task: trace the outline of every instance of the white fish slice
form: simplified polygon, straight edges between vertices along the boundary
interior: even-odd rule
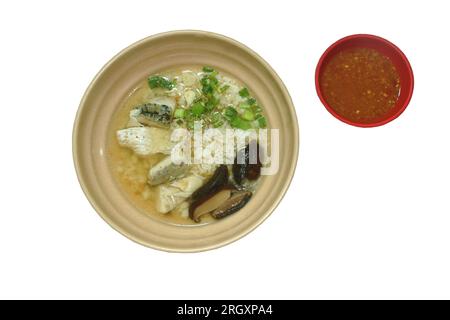
[[[153,127],[134,127],[120,130],[116,132],[118,143],[122,146],[130,148],[137,154],[143,156],[159,153],[170,154],[173,144],[170,140],[171,132],[170,130]]]
[[[126,127],[136,127],[147,126],[163,128],[169,128],[169,121],[172,116],[176,103],[174,98],[166,97],[156,97],[151,99],[146,103],[140,105],[130,110],[129,117],[129,121]]]
[[[141,110],[137,108],[133,109],[132,109],[129,114],[129,120],[127,124],[127,128],[134,127],[140,127],[144,126],[144,125],[140,123],[137,119],[141,112]]]
[[[156,185],[167,182],[176,178],[184,174],[188,170],[188,165],[184,164],[176,164],[172,162],[171,156],[168,156],[162,160],[155,165],[149,170],[148,177],[148,183],[153,186]]]
[[[172,209],[172,212],[186,219],[190,218],[189,217],[189,207],[190,205],[188,201],[183,201],[183,202],[179,204],[176,208]]]
[[[191,175],[184,178],[179,179],[169,183],[158,186],[156,206],[158,212],[163,213],[167,213],[172,210],[192,195],[192,193],[202,186],[204,178],[195,175]]]

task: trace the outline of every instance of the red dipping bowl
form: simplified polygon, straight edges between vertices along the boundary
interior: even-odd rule
[[[316,91],[322,103],[331,114],[338,119],[350,125],[361,127],[374,127],[383,125],[397,118],[407,107],[411,99],[413,91],[414,83],[413,71],[408,60],[402,51],[392,43],[387,40],[377,36],[365,34],[358,34],[345,37],[332,44],[323,54],[320,59],[316,68],[315,79]],[[353,48],[367,48],[374,49],[390,59],[396,68],[400,78],[401,91],[395,106],[382,119],[372,123],[360,123],[352,121],[338,114],[327,102],[322,93],[320,82],[321,75],[327,64],[338,52]]]

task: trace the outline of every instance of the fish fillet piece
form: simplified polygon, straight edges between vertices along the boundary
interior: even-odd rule
[[[189,208],[190,204],[188,201],[184,201],[178,205],[178,206],[171,211],[176,214],[186,219],[190,218],[189,217]]]
[[[189,175],[189,176],[164,184],[158,186],[157,194],[156,209],[161,213],[166,213],[172,210],[192,195],[194,191],[201,187],[203,183],[204,178],[194,175]]]
[[[188,165],[184,164],[176,164],[172,162],[171,156],[168,156],[162,160],[155,165],[149,170],[148,175],[148,183],[153,186],[156,185],[167,182],[176,178],[184,174],[188,170]]]
[[[143,156],[159,153],[170,154],[173,144],[170,140],[171,131],[169,130],[153,127],[134,127],[120,130],[116,132],[118,143],[122,146],[132,149],[137,154]]]
[[[141,112],[141,110],[137,108],[133,109],[132,109],[129,114],[129,120],[127,124],[127,128],[134,127],[140,127],[144,126],[144,125],[140,123],[137,119]]]
[[[162,128],[169,128],[175,106],[175,99],[168,97],[155,97],[148,102],[137,106],[130,111],[129,116],[129,121],[127,127],[131,127],[150,126]]]

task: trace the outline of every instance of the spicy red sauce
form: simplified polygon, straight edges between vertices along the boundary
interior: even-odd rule
[[[376,50],[367,48],[354,48],[341,51],[334,56],[327,64],[319,80],[322,93],[329,106],[339,115],[351,121],[361,123],[372,123],[384,118],[395,105],[400,93],[400,77],[395,67],[390,59],[380,53]]]

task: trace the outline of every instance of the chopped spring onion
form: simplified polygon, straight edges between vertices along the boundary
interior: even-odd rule
[[[220,121],[212,123],[213,127],[216,128],[222,127],[224,123],[223,121]]]
[[[186,110],[181,108],[177,108],[179,109],[176,109],[174,113],[174,117],[180,119],[185,117],[186,115]]]
[[[209,111],[213,110],[219,103],[220,101],[215,96],[211,95],[212,96],[208,97],[208,100],[206,104],[206,109]]]
[[[211,82],[209,78],[205,77],[201,79],[202,88],[202,92],[205,94],[212,94],[214,90],[213,85],[212,87]]]
[[[232,119],[230,123],[232,127],[244,130],[252,129],[250,128],[252,127],[250,122],[239,117],[234,117],[236,118]]]
[[[208,73],[214,72],[214,69],[213,68],[208,66],[204,66],[202,70],[205,72],[209,72]]]
[[[163,88],[169,90],[173,89],[175,85],[174,82],[169,80],[168,78],[160,76],[152,76],[148,78],[148,83],[150,88],[154,89],[155,88]]]
[[[239,95],[244,98],[246,97],[250,97],[248,96],[250,95],[248,89],[245,87],[239,91]]]
[[[260,106],[256,105],[253,106],[253,111],[258,114],[262,112],[262,110]]]
[[[203,103],[199,102],[197,102],[192,105],[191,111],[193,115],[198,117],[198,116],[202,115],[205,111],[205,107]]]
[[[230,87],[230,86],[226,84],[219,88],[219,93],[225,93]]]
[[[212,112],[211,119],[214,121],[216,121],[221,119],[222,117],[220,113],[218,112],[214,112],[213,114]]]
[[[239,108],[243,110],[246,110],[251,108],[251,106],[249,104],[245,103],[241,103],[240,105],[239,103]]]
[[[206,76],[201,79],[202,88],[202,92],[207,95],[209,94],[213,94],[215,90],[216,90],[218,85],[218,81],[216,77],[212,75],[208,76]]]
[[[267,122],[265,117],[262,116],[257,119],[260,129],[261,128],[265,128],[267,126]]]
[[[217,124],[221,123],[222,126],[223,124],[222,118],[223,119],[222,115],[218,112],[213,112],[211,116],[211,122],[215,128],[216,127],[221,126]]]
[[[244,120],[251,121],[255,119],[255,115],[249,110],[245,110],[242,114],[241,116]]]
[[[227,119],[231,120],[237,117],[238,114],[235,108],[231,106],[227,106],[224,111],[224,115]]]
[[[252,106],[256,104],[256,99],[252,98],[248,98],[250,99],[247,99],[247,104],[251,106]]]

